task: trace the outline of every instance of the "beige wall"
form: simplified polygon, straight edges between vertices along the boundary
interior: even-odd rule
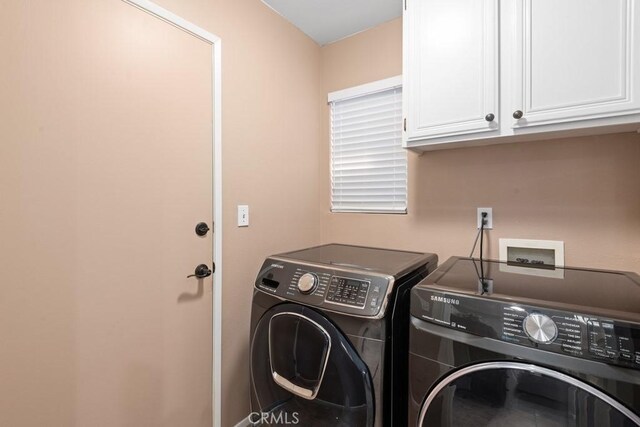
[[[329,209],[330,178],[329,173],[329,115],[324,106],[320,178],[322,242],[343,242],[437,252],[442,262],[451,255],[468,255],[474,240],[476,207],[493,206],[494,230],[489,232],[489,256],[498,256],[498,239],[502,237],[564,240],[566,265],[597,267],[640,271],[640,134],[621,134],[450,150],[409,155],[409,214],[402,215],[330,214]],[[396,20],[322,48],[323,100],[328,92],[401,74],[402,20]]]
[[[317,244],[320,238],[319,223],[319,168],[321,121],[320,47],[258,0],[156,0],[160,5],[221,37],[223,49],[223,185],[224,221],[223,282],[222,426],[231,426],[249,414],[249,319],[253,281],[262,261],[269,254]],[[236,228],[236,204],[250,205],[250,228]]]

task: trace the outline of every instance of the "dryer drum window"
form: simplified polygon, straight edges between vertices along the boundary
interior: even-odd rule
[[[527,427],[542,426],[549,427],[562,426],[635,427],[640,426],[640,417],[622,404],[603,392],[577,379],[550,369],[530,364],[511,362],[493,362],[474,365],[455,371],[440,381],[428,394],[421,410],[418,425],[423,427],[452,426],[511,426]]]
[[[331,348],[331,340],[327,331],[315,322],[296,313],[279,313],[271,318],[269,324],[269,349],[272,374],[275,382],[286,390],[306,399],[314,399],[321,385]]]
[[[288,417],[290,421],[295,414],[298,425],[308,427],[325,427],[329,425],[343,427],[374,427],[374,397],[371,377],[365,364],[344,334],[325,316],[313,310],[298,304],[283,303],[272,307],[261,316],[255,327],[251,347],[251,374],[254,402],[253,411],[271,414],[275,417]]]

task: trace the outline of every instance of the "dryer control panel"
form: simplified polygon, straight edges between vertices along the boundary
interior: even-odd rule
[[[471,334],[586,359],[597,360],[611,364],[640,369],[640,325],[610,318],[605,318],[586,313],[576,313],[512,303],[424,288],[416,288],[412,297],[411,314],[417,318]]]
[[[268,258],[264,263],[256,279],[255,286],[260,291],[291,301],[332,311],[361,317],[382,318],[385,314],[387,303],[394,284],[394,277],[372,272],[361,272],[343,268],[336,268],[294,263],[272,258]]]

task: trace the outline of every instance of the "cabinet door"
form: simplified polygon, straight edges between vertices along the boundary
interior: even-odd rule
[[[497,130],[499,126],[498,85],[498,0],[407,0],[404,18],[404,82],[406,129],[406,140],[418,140]]]
[[[514,128],[640,113],[640,50],[639,5],[633,0],[518,0],[515,15],[515,30],[513,50],[508,56],[512,62],[513,77],[512,104],[513,118],[509,118]]]

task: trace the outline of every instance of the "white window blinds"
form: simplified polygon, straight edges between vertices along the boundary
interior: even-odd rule
[[[331,122],[331,208],[333,212],[407,213],[407,153],[402,147],[402,90],[398,79],[391,79],[336,93],[330,95]],[[340,94],[348,96],[340,99]]]

